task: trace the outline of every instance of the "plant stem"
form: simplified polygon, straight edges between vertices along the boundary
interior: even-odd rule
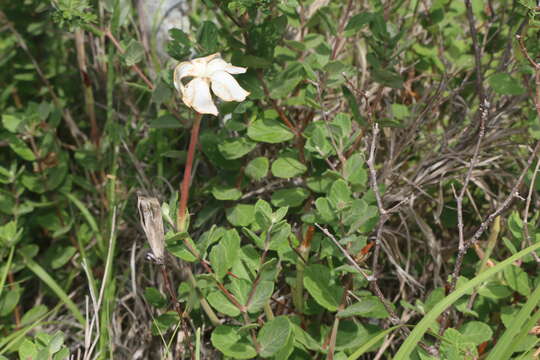
[[[191,178],[191,174],[195,150],[196,148],[202,115],[203,114],[196,113],[194,123],[192,127],[191,134],[190,142],[185,167],[183,180],[181,185],[181,189],[179,205],[177,217],[177,225],[178,231],[182,232],[187,230],[185,221],[187,209],[187,205],[189,196],[189,190]]]
[[[174,309],[177,313],[179,316],[180,321],[182,320],[183,316],[183,314],[176,296],[175,291],[176,290],[173,290],[169,276],[168,271],[165,264],[162,264],[160,267],[161,272],[163,277],[165,288],[168,293]]]
[[[297,311],[301,314],[303,314],[304,306],[303,284],[305,265],[307,262],[311,245],[311,241],[313,237],[314,231],[314,226],[309,226],[307,230],[303,240],[298,249],[298,255],[300,256],[297,262],[296,267],[297,272],[296,277],[295,285],[293,293],[293,303]]]
[[[217,326],[221,325],[221,322],[200,291],[193,273],[189,267],[187,267],[188,275],[188,280],[192,287],[192,288],[196,293],[202,308],[209,318],[213,326],[217,327]]]

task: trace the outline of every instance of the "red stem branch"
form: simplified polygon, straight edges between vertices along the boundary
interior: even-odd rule
[[[192,127],[189,147],[185,166],[184,175],[180,190],[180,198],[177,219],[177,223],[178,231],[187,231],[185,221],[187,211],[187,207],[191,177],[192,168],[195,151],[198,140],[198,136],[202,117],[202,114],[196,113],[194,123]]]

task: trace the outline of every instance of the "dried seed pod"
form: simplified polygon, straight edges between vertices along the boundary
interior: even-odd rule
[[[150,246],[152,252],[152,256],[155,261],[160,264],[163,264],[165,257],[165,252],[164,229],[160,203],[157,198],[138,195],[138,207],[141,225],[144,231]]]

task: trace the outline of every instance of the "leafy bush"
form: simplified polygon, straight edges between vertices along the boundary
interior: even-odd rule
[[[0,358],[17,359],[111,358],[276,359],[530,359],[536,354],[540,296],[537,180],[540,131],[540,77],[537,4],[533,1],[352,1],[238,0],[189,2],[189,28],[171,28],[166,46],[157,41],[156,32],[171,26],[157,14],[145,14],[128,1],[32,0],[4,5],[0,12],[2,26],[0,159]],[[183,103],[173,73],[178,63],[215,54],[246,71],[234,77],[250,93],[245,101],[217,101],[218,116],[198,114]],[[150,18],[159,22],[156,26],[139,26]]]

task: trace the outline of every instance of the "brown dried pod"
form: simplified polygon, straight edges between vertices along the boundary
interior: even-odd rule
[[[164,229],[161,211],[161,206],[157,198],[145,196],[138,194],[138,207],[141,225],[144,231],[150,246],[152,253],[151,253],[153,260],[160,264],[163,264],[165,257],[165,252]]]

